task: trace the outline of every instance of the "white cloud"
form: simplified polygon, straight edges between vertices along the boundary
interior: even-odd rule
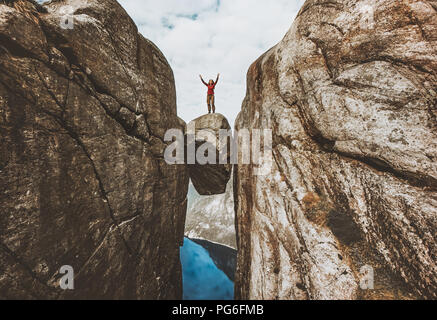
[[[207,112],[206,103],[206,89],[201,83],[197,75],[202,74],[206,80],[215,78],[217,73],[221,72],[221,79],[216,89],[216,101],[217,111],[225,115],[232,125],[239,111],[246,92],[246,74],[249,67],[260,55],[281,40],[291,25],[297,12],[305,0],[268,0],[263,1],[241,0],[120,0],[121,4],[133,18],[142,34],[156,44],[163,52],[173,69],[176,81],[178,104],[178,115],[187,122]]]

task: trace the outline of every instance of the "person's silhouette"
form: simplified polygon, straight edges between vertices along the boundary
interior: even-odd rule
[[[199,75],[201,80],[204,85],[208,87],[207,97],[208,113],[211,113],[211,108],[212,110],[212,112],[215,113],[215,97],[214,90],[219,80],[220,73],[219,73],[215,82],[213,80],[209,80],[208,84],[204,81],[201,75]]]

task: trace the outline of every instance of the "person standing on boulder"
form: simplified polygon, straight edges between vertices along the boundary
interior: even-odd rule
[[[215,99],[214,90],[219,80],[220,73],[219,73],[215,82],[213,80],[209,80],[208,84],[204,81],[201,75],[199,75],[201,80],[204,85],[208,87],[207,97],[208,113],[211,113],[211,108],[212,110],[212,112],[215,113]]]

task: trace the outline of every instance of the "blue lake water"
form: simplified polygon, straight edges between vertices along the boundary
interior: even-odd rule
[[[218,269],[209,255],[208,251],[201,246],[186,238],[185,237],[183,246],[180,250],[180,254],[183,273],[183,300],[233,300],[234,285],[232,281],[228,278],[224,272]]]

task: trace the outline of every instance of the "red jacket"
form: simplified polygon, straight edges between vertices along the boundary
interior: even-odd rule
[[[208,93],[206,94],[210,95],[214,95],[214,90],[216,85],[215,83],[212,85],[207,84],[209,85],[207,85],[208,89]]]
[[[206,83],[201,77],[201,81],[202,81],[204,85],[208,87],[208,95],[214,95],[214,91],[215,87],[217,84],[219,80],[219,76],[218,74],[216,81],[211,85],[208,84],[210,83]]]

